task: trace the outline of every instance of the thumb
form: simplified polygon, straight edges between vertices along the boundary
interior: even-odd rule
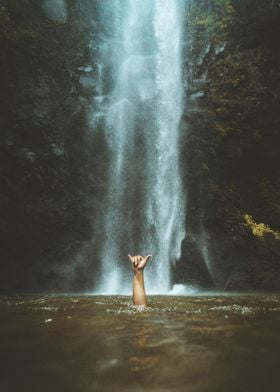
[[[145,261],[149,261],[152,257],[152,255],[148,255],[145,257]]]

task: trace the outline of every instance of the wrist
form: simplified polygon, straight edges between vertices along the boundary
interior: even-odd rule
[[[136,269],[135,271],[134,269],[134,276],[137,277],[142,277],[143,275],[143,271],[145,270],[141,269],[141,270]]]

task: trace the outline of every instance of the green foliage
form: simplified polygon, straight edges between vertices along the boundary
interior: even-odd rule
[[[196,68],[194,77],[199,78],[207,70],[208,78],[205,97],[208,109],[212,114],[213,121],[212,126],[221,137],[249,132],[256,138],[260,138],[263,132],[263,128],[267,126],[265,118],[260,114],[265,108],[269,109],[279,104],[279,95],[280,73],[276,71],[271,72],[275,67],[279,45],[278,40],[280,32],[280,0],[270,1],[261,0],[257,2],[253,0],[199,0],[191,3],[189,11],[190,15],[188,27],[193,39],[192,52],[193,60],[201,64]],[[206,50],[208,44],[208,53]]]
[[[262,95],[258,94],[258,84],[261,78],[257,60],[252,51],[242,51],[238,53],[226,52],[224,56],[216,60],[209,68],[211,75],[211,79],[207,86],[208,99],[209,105],[215,113],[215,127],[218,133],[223,137],[235,132],[240,133],[241,129],[244,132],[251,130],[262,101]],[[255,134],[259,133],[258,124],[256,123],[254,128]]]
[[[272,230],[269,226],[263,223],[256,223],[252,216],[251,216],[248,214],[244,214],[243,217],[246,223],[246,226],[250,229],[253,234],[253,235],[258,237],[263,238],[266,233],[269,233],[273,235],[275,239],[280,240],[280,232]]]
[[[192,33],[194,40],[194,47],[199,47],[202,42],[207,38],[213,43],[218,45],[221,44],[227,40],[235,13],[235,12],[231,4],[231,0],[201,0],[192,2],[189,10],[188,27]]]

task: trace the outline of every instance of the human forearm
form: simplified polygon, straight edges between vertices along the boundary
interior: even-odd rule
[[[147,303],[145,291],[144,282],[144,271],[142,270],[137,270],[134,272],[133,285],[133,304],[136,305],[146,305]]]
[[[134,276],[133,279],[133,304],[136,305],[140,305],[145,306],[147,303],[144,285],[144,269],[147,263],[151,258],[153,256],[149,255],[145,257],[139,255],[133,256],[132,257],[129,253],[128,257],[132,263]]]

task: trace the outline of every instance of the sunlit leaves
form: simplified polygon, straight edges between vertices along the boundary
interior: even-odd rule
[[[253,235],[258,237],[263,238],[266,233],[269,233],[273,235],[275,239],[280,240],[280,232],[272,230],[269,226],[263,223],[256,223],[252,216],[248,214],[244,214],[243,217],[246,223],[245,224],[251,231]]]

